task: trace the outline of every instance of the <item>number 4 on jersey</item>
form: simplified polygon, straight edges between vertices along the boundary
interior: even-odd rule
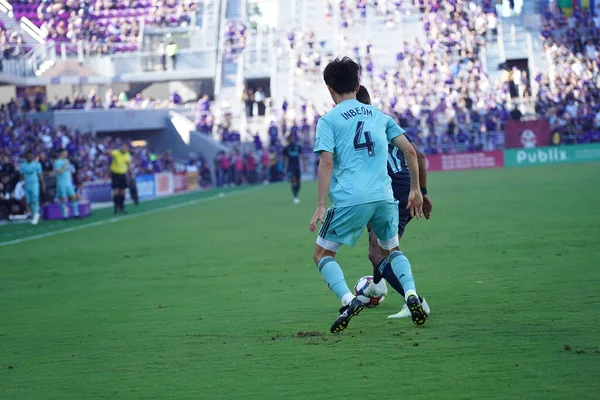
[[[375,144],[371,138],[370,132],[363,132],[364,126],[364,121],[359,121],[357,125],[354,140],[354,146],[355,150],[362,150],[367,149],[369,157],[375,156]],[[363,135],[364,133],[364,143],[361,143]]]

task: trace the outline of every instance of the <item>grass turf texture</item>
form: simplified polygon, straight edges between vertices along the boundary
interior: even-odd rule
[[[597,398],[600,387],[600,271],[599,163],[575,165],[431,174],[429,186],[435,207],[433,220],[411,222],[401,244],[412,263],[418,286],[434,310],[425,328],[415,328],[408,319],[389,321],[385,317],[398,311],[400,302],[395,292],[378,308],[365,310],[341,336],[327,332],[340,303],[327,289],[311,260],[314,238],[307,229],[316,194],[315,184],[304,185],[301,205],[292,205],[288,186],[275,185],[212,201],[0,248],[0,399],[284,399],[394,398],[527,399]],[[338,258],[351,288],[359,277],[370,273],[365,234],[356,248],[343,247]],[[35,226],[0,227],[0,242],[37,233]],[[150,208],[173,203],[173,199],[143,205]]]

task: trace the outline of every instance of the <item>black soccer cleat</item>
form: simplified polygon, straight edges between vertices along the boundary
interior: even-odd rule
[[[415,325],[419,326],[424,324],[428,318],[428,317],[423,308],[418,296],[416,295],[410,295],[406,301],[406,304],[411,314],[412,320]]]
[[[364,305],[358,298],[354,298],[349,304],[345,306],[340,309],[340,314],[333,324],[330,329],[331,333],[337,333],[341,332],[347,328],[349,322],[352,317],[357,315],[364,310]]]

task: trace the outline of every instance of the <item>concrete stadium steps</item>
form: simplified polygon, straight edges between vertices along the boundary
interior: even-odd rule
[[[303,0],[300,7],[300,21],[302,30],[306,31],[310,29],[314,32],[317,42],[321,40],[326,40],[329,46],[335,47],[336,43],[339,39],[335,33],[333,22],[327,22],[325,18],[325,8],[326,2],[322,0]]]
[[[23,40],[23,44],[27,47],[38,46],[40,42],[37,41],[35,37],[30,34],[27,30],[21,28],[21,24],[15,19],[8,14],[4,12],[0,12],[0,21],[5,29],[11,29],[20,34]]]
[[[231,20],[238,20],[242,19],[245,13],[246,13],[243,7],[245,3],[241,0],[227,0],[226,19]]]
[[[283,55],[277,62],[277,66],[275,74],[271,78],[271,98],[275,106],[279,107],[284,99],[291,99],[291,89],[293,86],[293,77],[290,75],[293,73],[293,69],[290,64],[291,63],[290,59],[287,55]]]
[[[527,35],[529,33],[516,17],[514,18],[504,18],[502,22],[503,26],[503,31],[504,47],[506,59],[511,59],[528,58],[529,54],[528,52]]]
[[[499,79],[502,75],[502,71],[497,67],[502,63],[506,60],[502,56],[500,50],[500,45],[499,41],[495,38],[489,40],[484,59],[485,64],[488,75],[492,81]]]
[[[236,87],[236,83],[238,68],[238,64],[233,60],[223,61],[222,88]]]
[[[339,23],[339,17],[334,17],[330,23],[326,21],[324,15],[324,5],[322,1],[314,0],[305,0],[303,4],[302,25],[310,27],[314,31],[317,42],[325,39],[328,44],[326,50],[320,53],[325,54],[329,51],[336,56],[354,56],[353,47],[358,44],[363,58],[366,45],[370,41],[373,47],[372,52],[372,58],[376,68],[382,68],[391,69],[395,67],[395,59],[400,43],[404,40],[411,42],[416,38],[424,42],[426,37],[422,27],[420,14],[415,10],[403,15],[400,22],[394,27],[390,28],[385,25],[385,17],[377,14],[369,7],[367,21],[359,22],[350,29],[342,29],[335,26]],[[331,102],[330,97],[324,85],[314,85],[314,81],[321,82],[319,76],[312,76],[304,79],[294,76],[294,89],[297,98],[301,97],[320,106]],[[341,39],[343,35],[347,39],[344,45]]]

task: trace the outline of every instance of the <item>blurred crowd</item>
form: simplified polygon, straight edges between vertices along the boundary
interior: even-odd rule
[[[18,0],[13,2],[14,14],[17,19],[25,16],[41,29],[44,35],[58,43],[75,43],[80,40],[94,44],[94,51],[98,53],[127,52],[138,50],[140,37],[140,19],[143,18],[146,26],[173,27],[189,25],[192,20],[192,14],[196,13],[198,1],[194,0]]]
[[[426,154],[496,149],[503,144],[504,123],[510,118],[520,119],[523,115],[515,106],[517,100],[531,96],[527,74],[517,69],[507,70],[503,80],[494,81],[485,72],[484,50],[490,41],[497,40],[497,26],[496,3],[490,0],[479,1],[477,5],[465,0],[369,1],[358,0],[336,2],[338,9],[330,1],[325,11],[326,20],[339,22],[342,28],[341,47],[361,64],[363,76],[361,81],[370,91],[373,104],[393,116],[397,121],[419,145]],[[377,14],[386,16],[386,24],[390,25],[407,10],[417,11],[421,18],[424,40],[413,39],[401,41],[395,53],[395,67],[378,65],[373,44],[367,40],[362,45],[349,43],[343,29],[365,20],[368,7],[374,8]],[[325,51],[326,42],[317,38],[312,30],[287,32],[286,41],[289,52],[297,55],[296,77],[320,83],[322,66],[333,56]],[[282,108],[296,109],[294,115],[300,115],[291,125],[309,126],[303,118],[316,119],[332,105],[312,104],[300,99],[300,104],[293,105],[283,104]]]
[[[600,4],[594,17],[589,11],[575,8],[569,18],[560,12],[547,11],[543,18],[541,36],[544,42],[544,51],[550,67],[548,75],[539,73],[534,77],[538,93],[536,108],[538,114],[547,116],[551,124],[552,131],[559,133],[564,137],[566,142],[583,143],[600,140]]]
[[[65,126],[52,127],[48,123],[37,120],[32,121],[15,111],[14,105],[3,105],[0,109],[0,201],[17,197],[20,178],[18,167],[23,160],[26,152],[31,151],[41,164],[45,176],[50,177],[53,170],[53,163],[61,149],[67,149],[69,159],[74,168],[73,175],[74,183],[79,186],[86,182],[110,178],[110,152],[120,146],[120,140],[112,137],[96,137],[89,133],[84,133]],[[151,152],[148,147],[131,147],[132,159],[132,168],[135,174],[143,174],[167,171],[173,171],[177,165],[170,153],[159,154]],[[55,199],[51,197],[42,199],[49,203]],[[4,212],[8,211],[3,207]]]
[[[232,59],[234,55],[244,50],[246,46],[246,42],[247,26],[241,21],[233,22],[235,21],[227,21],[225,25],[224,31],[225,37],[225,57],[228,59]]]
[[[23,45],[23,40],[21,35],[17,32],[11,29],[6,29],[0,20],[0,50],[2,53],[2,59],[8,59],[20,56],[25,54],[26,50]]]
[[[10,163],[16,167],[18,161],[22,159],[27,151],[32,151],[39,159],[44,171],[50,171],[52,167],[52,160],[61,149],[67,149],[70,159],[77,168],[75,175],[77,183],[110,178],[109,165],[110,151],[119,146],[120,140],[110,137],[96,137],[91,134],[78,131],[65,126],[52,127],[49,123],[37,120],[32,121],[20,115],[11,115],[5,107],[0,113],[0,154],[3,158],[3,163]],[[175,162],[171,154],[156,154],[151,152],[145,147],[132,147],[133,165],[134,171],[138,174],[153,173],[167,171],[171,171]]]
[[[121,108],[132,109],[166,109],[185,105],[182,97],[175,91],[171,93],[168,99],[157,99],[149,97],[144,97],[140,92],[130,99],[126,92],[115,93],[110,87],[102,96],[95,88],[92,88],[87,95],[84,93],[76,93],[70,96],[63,98],[55,97],[53,101],[48,101],[43,93],[39,93],[32,96],[24,96],[17,100],[13,99],[7,104],[0,106],[3,109],[8,109],[13,115],[18,113],[41,112],[56,110],[79,110],[102,109],[117,109]]]

